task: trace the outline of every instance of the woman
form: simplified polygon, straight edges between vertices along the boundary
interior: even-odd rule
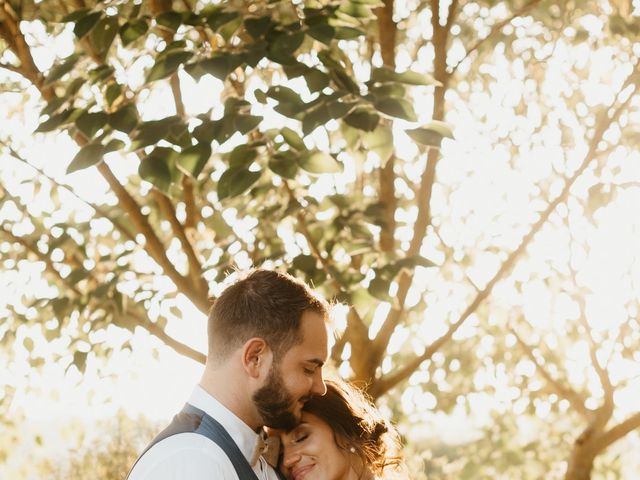
[[[395,430],[365,397],[362,392],[345,382],[338,380],[326,380],[327,394],[321,397],[314,397],[305,404],[300,425],[292,430],[281,434],[282,449],[280,463],[280,469],[288,480],[365,480],[399,478],[406,478],[402,461],[399,455],[399,436]]]

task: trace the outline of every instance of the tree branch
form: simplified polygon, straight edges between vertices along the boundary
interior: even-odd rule
[[[520,337],[515,329],[511,326],[510,331],[515,337],[518,343],[527,356],[535,365],[537,370],[551,388],[562,398],[568,401],[575,411],[579,413],[583,417],[588,420],[593,417],[593,412],[585,407],[585,399],[576,391],[569,387],[564,385],[547,371],[542,363],[536,357],[531,346],[530,346]]]
[[[450,76],[446,71],[447,45],[451,26],[455,19],[457,3],[450,5],[446,27],[440,26],[439,5],[439,0],[431,0],[433,41],[435,55],[434,64],[434,76],[442,85],[435,87],[432,119],[443,120],[445,112],[445,93],[448,87]],[[428,226],[431,222],[430,207],[430,201],[436,177],[436,167],[440,154],[439,149],[429,149],[425,168],[421,176],[420,186],[416,200],[418,211],[414,225],[412,239],[407,254],[408,258],[419,254]],[[403,271],[400,275],[398,282],[397,304],[398,308],[391,309],[372,345],[371,360],[372,365],[379,365],[383,357],[392,334],[404,315],[404,306],[409,289],[413,281],[413,275]]]
[[[208,311],[210,305],[207,296],[202,294],[192,287],[190,282],[177,271],[166,255],[166,251],[147,219],[142,213],[140,207],[135,200],[118,180],[104,161],[98,164],[97,168],[116,195],[123,210],[129,216],[139,232],[146,238],[147,250],[150,255],[182,292],[203,312]],[[29,48],[15,20],[6,10],[11,7],[4,1],[0,0],[0,18],[13,34],[15,43],[18,50],[14,52],[22,62],[21,74],[31,81],[39,89],[45,100],[50,100],[55,96],[51,87],[42,87],[42,75],[33,62]],[[75,137],[76,142],[81,146],[86,144],[86,138],[80,134]]]
[[[146,216],[142,214],[140,207],[137,203],[124,187],[117,179],[105,162],[101,162],[96,166],[116,195],[125,214],[129,215],[136,228],[144,237],[146,241],[146,245],[145,249],[149,254],[163,270],[166,275],[174,282],[179,290],[183,293],[203,312],[207,312],[210,306],[208,299],[193,287],[188,279],[179,273],[168,258],[166,254],[166,249],[155,233]]]
[[[581,313],[579,320],[587,337],[589,345],[590,360],[598,376],[604,392],[605,403],[609,403],[613,405],[614,388],[612,384],[608,373],[599,362],[597,355],[598,346],[593,337],[593,335],[584,313],[584,301],[581,301],[583,307]]]
[[[450,69],[451,74],[455,73],[460,65],[474,52],[479,49],[482,45],[490,39],[507,25],[511,23],[514,19],[522,15],[539,3],[542,0],[529,0],[528,2],[506,19],[494,25],[486,37],[478,40],[467,50],[463,58]]]
[[[174,210],[173,205],[169,199],[165,194],[154,188],[152,192],[155,199],[158,204],[160,209],[163,213],[164,217],[168,219],[174,233],[178,238],[187,257],[189,268],[189,274],[192,285],[200,294],[206,296],[208,293],[208,288],[203,276],[202,265],[195,252],[191,243],[187,237],[184,228],[177,218]]]
[[[21,74],[20,68],[13,65],[1,62],[0,63],[0,69],[4,69],[15,73]]]
[[[0,225],[0,231],[13,242],[21,245],[36,256],[41,261],[45,264],[47,270],[61,281],[65,286],[67,288],[74,292],[77,296],[81,296],[81,293],[75,284],[69,282],[67,278],[63,277],[59,270],[55,266],[50,257],[39,250],[37,246],[27,241],[24,237],[20,237],[16,235],[4,225]]]
[[[16,71],[26,78],[39,89],[46,100],[49,100],[55,96],[52,88],[43,86],[44,77],[35,64],[29,47],[19,26],[20,20],[9,3],[4,0],[0,0],[0,35],[6,41],[10,48],[18,58],[21,64]]]
[[[449,6],[447,21],[445,25],[445,29],[450,32],[452,25],[453,27],[453,22],[457,15],[457,10],[459,5],[459,1],[457,0],[452,0]]]
[[[475,297],[471,304],[466,308],[457,321],[451,324],[447,332],[426,348],[422,355],[416,356],[407,362],[403,368],[377,381],[374,387],[376,392],[384,392],[409,377],[421,363],[427,360],[446,343],[452,338],[454,333],[489,295],[497,282],[501,280],[511,269],[516,262],[559,204],[566,200],[570,190],[575,182],[589,166],[597,154],[598,146],[602,139],[604,134],[615,120],[616,121],[638,91],[638,79],[637,71],[640,58],[627,78],[618,94],[609,107],[597,122],[588,150],[582,163],[576,170],[573,175],[565,180],[565,185],[560,193],[547,207],[542,213],[538,221],[534,223],[519,245],[507,258],[496,273],[482,290]],[[616,108],[611,115],[606,115],[619,100],[621,95],[629,85],[634,85],[634,89],[625,101]],[[392,319],[391,315],[385,321],[385,325]]]
[[[202,364],[206,363],[206,355],[194,349],[170,336],[161,327],[154,323],[147,317],[142,317],[136,312],[126,312],[132,316],[138,325],[145,329],[179,354],[192,359]]]
[[[343,336],[349,338],[352,346],[353,358],[360,358],[363,364],[353,365],[353,368],[358,378],[364,375],[364,363],[368,358],[368,349],[371,342],[368,337],[368,329],[361,317],[355,309],[353,305],[349,305],[349,309],[347,325]],[[335,274],[333,266],[330,260],[323,255],[308,229],[304,214],[301,210],[296,214],[298,231],[299,230],[305,238],[313,256],[320,262],[325,273],[330,280],[334,289],[339,293],[345,296],[350,297],[349,293],[339,281]],[[297,202],[295,195],[288,183],[283,180],[284,186],[289,196],[290,201]]]
[[[95,210],[99,216],[106,219],[114,225],[118,231],[122,233],[126,238],[135,242],[135,238],[121,223],[118,219],[114,218],[105,211],[102,207],[91,203],[81,197],[69,186],[59,182],[47,174],[41,169],[35,166],[23,157],[9,145],[2,141],[0,141],[0,145],[6,146],[13,158],[25,164],[37,172],[41,176],[47,178],[51,183],[57,187],[65,190],[89,207]]]
[[[616,441],[625,436],[633,430],[640,428],[640,412],[638,412],[617,425],[613,427],[603,434],[594,442],[598,451],[602,451]]]
[[[395,232],[396,228],[395,213],[397,206],[397,201],[395,193],[395,155],[393,151],[388,158],[380,158],[381,164],[377,170],[379,186],[379,200],[382,207],[382,226],[380,236],[380,247],[383,252],[392,252],[395,247]],[[377,19],[380,50],[384,66],[395,71],[395,53],[397,26],[393,19],[394,0],[383,0],[383,5],[375,9]]]

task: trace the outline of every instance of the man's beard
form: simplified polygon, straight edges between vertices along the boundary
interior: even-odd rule
[[[287,431],[297,427],[299,420],[292,411],[295,401],[291,394],[287,391],[282,377],[279,371],[274,364],[271,369],[264,385],[255,392],[252,398],[254,403],[266,426]]]

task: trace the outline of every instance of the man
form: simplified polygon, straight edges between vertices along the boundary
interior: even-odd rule
[[[321,369],[328,356],[327,304],[315,296],[307,286],[287,275],[257,268],[226,288],[213,305],[208,321],[208,357],[200,384],[196,386],[185,408],[140,457],[129,475],[129,480],[209,480],[246,479],[275,480],[278,475],[262,456],[265,437],[262,426],[289,430],[298,423],[304,403],[313,395],[324,395],[326,391]]]

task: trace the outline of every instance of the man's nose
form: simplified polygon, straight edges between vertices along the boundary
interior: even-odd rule
[[[326,394],[327,390],[322,373],[321,369],[318,369],[318,372],[314,375],[312,388],[311,391],[312,394],[320,396],[324,396]]]

